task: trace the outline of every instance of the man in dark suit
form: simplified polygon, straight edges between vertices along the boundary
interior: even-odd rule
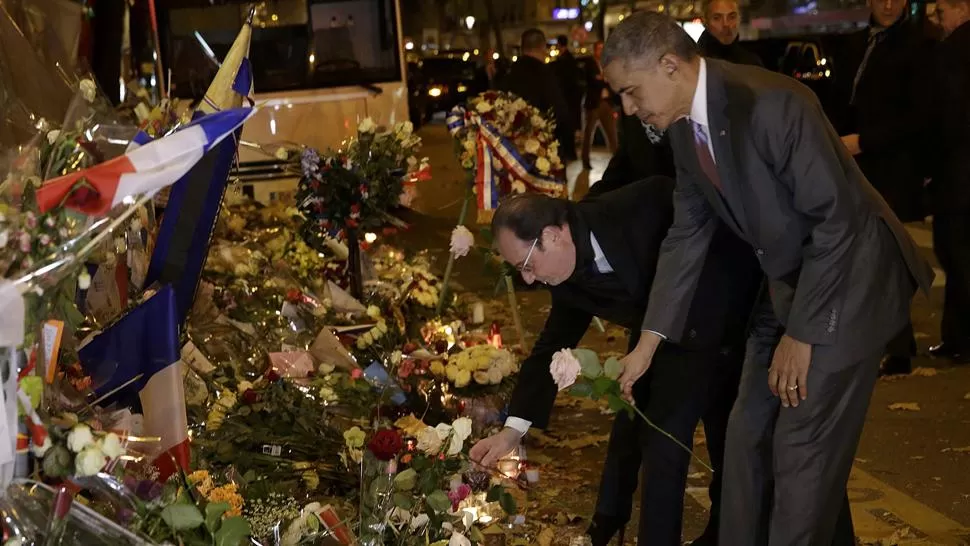
[[[669,132],[678,171],[674,200],[675,220],[663,244],[638,345],[624,360],[623,389],[632,398],[634,384],[648,370],[663,339],[677,343],[689,338],[687,305],[703,287],[701,272],[716,248],[713,237],[721,221],[751,245],[767,276],[772,310],[784,329],[752,339],[775,349],[762,357],[748,356],[728,430],[720,535],[720,545],[814,546],[831,543],[846,496],[846,485],[881,359],[890,338],[906,324],[916,283],[928,294],[934,274],[899,221],[861,173],[811,91],[790,78],[755,67],[702,59],[689,35],[669,16],[643,11],[627,18],[610,34],[603,61],[608,82],[620,95],[626,112]]]
[[[739,40],[740,8],[737,0],[704,0],[704,21],[705,29],[698,40],[698,45],[703,57],[721,59],[733,63],[763,66],[761,59],[755,54],[747,50],[741,45]]]
[[[580,126],[581,118],[582,99],[583,95],[581,83],[583,75],[575,56],[570,50],[568,37],[564,35],[557,36],[558,54],[551,65],[557,77],[561,89],[567,104],[567,108],[570,116],[570,125],[573,130]],[[560,151],[560,156],[565,160],[572,160],[576,159],[575,140],[574,138],[563,144],[568,147]]]
[[[552,67],[545,63],[547,52],[546,38],[543,32],[537,29],[530,29],[523,32],[521,39],[521,52],[518,59],[505,76],[500,79],[498,90],[510,92],[522,98],[531,105],[547,115],[551,114],[556,126],[556,134],[560,150],[567,151],[575,147],[574,129],[566,100]]]
[[[552,311],[529,357],[524,361],[511,401],[506,429],[474,445],[470,457],[488,466],[509,453],[530,427],[546,428],[557,390],[548,370],[553,352],[578,345],[595,315],[631,330],[631,347],[635,344],[654,272],[660,245],[671,222],[673,180],[658,176],[576,203],[525,193],[500,204],[491,223],[501,257],[520,271],[525,281],[546,283],[552,295]],[[704,268],[705,285],[690,304],[689,333],[680,345],[668,344],[658,355],[658,363],[638,387],[637,402],[651,420],[689,446],[699,419],[713,403],[730,407],[735,394],[729,386],[738,382],[747,320],[760,283],[757,262],[728,228],[717,229],[718,248]],[[604,475],[604,483],[626,482],[624,487],[598,506],[599,517],[590,531],[595,545],[605,545],[630,516],[637,469],[642,461],[640,543],[668,546],[680,545],[683,497],[690,456],[668,439],[643,425],[632,430],[618,414],[610,442],[641,442],[640,450],[610,451],[604,472],[623,471],[623,476]],[[715,472],[711,496],[717,503],[726,419],[718,432],[709,433],[707,445]],[[633,461],[615,461],[609,457],[635,457]],[[717,529],[716,513],[710,525]]]
[[[597,125],[601,126],[605,136],[611,155],[617,148],[617,132],[613,96],[605,80],[600,63],[604,42],[597,42],[594,46],[593,58],[586,61],[586,85],[584,105],[585,115],[585,123],[583,133],[582,155],[583,165],[586,170],[591,170],[591,149],[593,136]]]
[[[870,0],[871,20],[868,27],[848,36],[837,62],[836,92],[838,113],[833,116],[844,143],[867,179],[880,193],[901,222],[922,221],[925,215],[923,208],[923,188],[926,175],[923,159],[934,108],[930,99],[931,63],[925,62],[931,55],[922,28],[910,19],[908,0]],[[911,372],[911,359],[917,349],[912,325],[909,321],[899,334],[889,343],[882,371],[888,374],[906,374]]]
[[[938,157],[931,187],[934,207],[934,250],[946,275],[943,314],[941,326],[941,344],[931,349],[933,355],[950,358],[961,363],[970,363],[970,248],[967,243],[970,237],[970,101],[970,0],[938,0],[937,12],[945,38],[939,46],[937,68],[937,94],[934,104],[939,113],[935,129]]]

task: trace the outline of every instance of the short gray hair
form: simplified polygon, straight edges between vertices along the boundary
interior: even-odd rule
[[[607,66],[614,61],[627,63],[652,65],[659,61],[665,54],[673,54],[686,61],[692,60],[699,55],[698,45],[683,28],[670,16],[652,11],[641,11],[633,14],[623,20],[610,34],[606,42],[602,58],[602,66]]]

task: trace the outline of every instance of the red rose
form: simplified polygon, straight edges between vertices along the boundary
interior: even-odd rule
[[[302,298],[302,292],[297,289],[292,289],[287,292],[286,300],[291,303],[299,303]]]
[[[400,451],[402,447],[402,439],[400,435],[396,430],[389,429],[385,429],[377,432],[368,444],[368,449],[380,460],[388,461],[394,458]]]
[[[402,353],[408,355],[416,351],[418,348],[417,344],[411,342],[407,342],[409,343],[405,343],[402,349]]]
[[[347,227],[351,228],[355,228],[359,226],[356,220],[351,218],[352,219],[347,219],[346,222]]]
[[[242,395],[242,399],[245,404],[250,405],[260,402],[260,395],[252,389],[247,389]]]
[[[275,382],[281,379],[280,375],[275,369],[271,368],[265,374],[267,381],[271,382]]]

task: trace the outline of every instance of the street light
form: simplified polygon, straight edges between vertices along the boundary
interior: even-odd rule
[[[473,29],[475,22],[475,17],[470,15],[465,18],[465,23],[468,29],[471,30]]]

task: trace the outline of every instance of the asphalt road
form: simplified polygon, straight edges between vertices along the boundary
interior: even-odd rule
[[[865,544],[970,544],[970,392],[970,367],[955,366],[924,356],[927,348],[938,341],[938,326],[944,280],[940,271],[929,300],[920,294],[914,302],[913,319],[921,354],[914,363],[914,375],[880,380],[873,396],[849,488],[857,534]],[[543,478],[535,506],[536,519],[546,521],[565,514],[578,533],[592,508],[611,417],[598,408],[577,407],[574,401],[563,400],[547,436],[529,439],[532,456],[544,463]],[[429,249],[442,267],[447,256],[448,236],[456,221],[466,178],[453,156],[453,143],[440,120],[418,131],[425,141],[424,154],[431,158],[434,179],[422,184],[412,220],[413,228],[400,243],[413,249]],[[503,321],[506,341],[514,338],[507,302],[503,297],[493,298],[496,277],[483,272],[483,259],[474,255],[458,261],[454,279],[470,298],[492,299],[489,318]],[[708,475],[699,472],[692,474],[686,499],[684,539],[690,539],[702,530],[706,520]],[[517,294],[529,346],[541,328],[548,310],[548,295],[541,290]],[[569,167],[570,187],[576,197],[582,196],[591,180],[598,180],[609,158],[605,151],[594,152],[593,173],[581,173],[578,163]],[[607,333],[591,330],[583,344],[599,351],[621,352],[626,345],[621,333],[607,326]],[[907,226],[920,246],[934,262],[930,224]],[[699,432],[698,450],[703,453],[703,439]],[[473,214],[468,227],[474,228]],[[555,493],[542,497],[542,491]]]

